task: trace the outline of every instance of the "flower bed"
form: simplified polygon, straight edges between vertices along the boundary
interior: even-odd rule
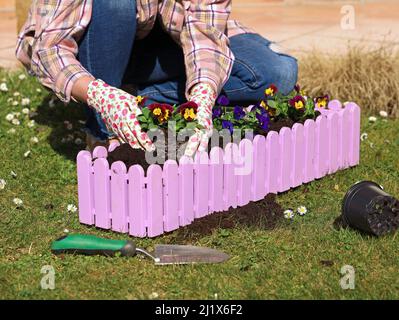
[[[156,164],[150,165],[146,173],[140,165],[134,165],[128,168],[120,160],[110,166],[107,160],[108,152],[116,148],[118,144],[113,144],[108,151],[103,147],[97,147],[92,154],[87,151],[81,151],[77,157],[79,208],[79,218],[82,223],[139,237],[154,237],[192,223],[194,219],[225,210],[231,207],[243,206],[252,201],[260,200],[270,193],[284,192],[292,188],[346,168],[357,165],[359,160],[360,124],[360,108],[354,103],[348,103],[343,106],[336,100],[328,102],[328,109],[316,108],[321,113],[315,120],[307,119],[304,124],[295,123],[292,128],[283,127],[279,132],[271,131],[266,136],[256,135],[253,140],[244,139],[238,144],[228,143],[225,148],[213,147],[209,153],[196,154],[195,158],[182,157],[179,162],[168,159],[162,167]],[[291,103],[301,103],[298,98]]]

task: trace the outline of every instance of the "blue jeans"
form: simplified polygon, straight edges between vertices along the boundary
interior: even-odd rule
[[[161,28],[157,23],[149,35],[144,39],[135,41],[136,25],[136,0],[109,1],[105,0],[93,0],[93,6],[92,19],[79,45],[78,59],[87,70],[95,77],[103,80],[112,86],[119,87],[124,83],[134,84],[137,88],[136,94],[148,97],[147,103],[158,102],[173,104],[179,104],[185,102],[185,78],[184,56],[181,49]],[[233,104],[239,104],[243,105],[257,102],[264,97],[264,89],[273,83],[285,94],[292,90],[297,80],[297,60],[290,56],[272,51],[269,46],[271,42],[257,34],[243,34],[230,37],[230,47],[235,56],[235,60],[230,77],[222,89],[222,94],[226,95]],[[103,140],[113,135],[109,133],[99,114],[90,108],[86,106],[87,119],[86,126],[87,130],[96,137]]]

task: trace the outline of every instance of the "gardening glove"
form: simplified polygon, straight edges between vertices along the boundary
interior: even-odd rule
[[[211,137],[213,129],[212,118],[212,109],[215,103],[216,98],[216,94],[210,85],[205,83],[199,83],[193,87],[190,93],[189,101],[195,102],[198,106],[197,110],[197,114],[196,118],[198,123],[204,128],[202,129],[196,128],[194,134],[190,137],[185,150],[185,155],[191,157],[195,154],[197,150],[200,152],[207,150],[209,139]]]
[[[138,108],[137,98],[117,88],[113,87],[98,79],[91,82],[88,87],[87,97],[87,104],[98,112],[99,112],[106,125],[107,129],[117,135],[119,139],[136,149],[140,148],[149,151],[154,151],[155,147],[146,133],[142,131],[137,117],[142,113],[139,107]]]

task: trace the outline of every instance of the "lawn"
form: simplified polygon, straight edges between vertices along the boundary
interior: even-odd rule
[[[0,299],[146,299],[157,296],[162,299],[305,299],[399,299],[398,255],[399,243],[396,234],[375,238],[351,230],[335,228],[334,221],[340,214],[341,199],[352,184],[363,179],[373,180],[384,186],[386,191],[399,198],[399,120],[377,118],[375,124],[368,121],[369,114],[363,113],[361,130],[369,135],[361,144],[361,161],[360,165],[302,186],[277,197],[279,203],[285,208],[295,208],[304,204],[310,212],[304,217],[295,216],[294,220],[282,220],[275,228],[266,230],[255,224],[251,226],[237,226],[232,229],[215,229],[208,235],[190,234],[190,228],[153,239],[136,239],[137,245],[149,249],[156,243],[186,243],[217,248],[231,255],[231,259],[225,263],[216,265],[170,266],[154,266],[151,261],[141,258],[116,258],[76,256],[53,256],[49,248],[51,241],[63,235],[64,230],[126,240],[127,236],[87,227],[79,223],[77,213],[68,213],[67,204],[77,204],[76,153],[85,146],[79,143],[84,136],[81,130],[84,113],[74,105],[65,106],[61,103],[51,104],[49,94],[33,78],[19,79],[19,73],[0,72],[0,82],[7,82],[8,92],[0,92],[0,179],[6,180],[5,188],[0,193]],[[340,287],[341,269],[345,264],[355,267],[355,290],[344,290]],[[43,290],[40,285],[41,269],[46,264],[55,268],[55,290]],[[30,108],[35,123],[29,126],[28,116],[22,113],[21,101],[25,96],[30,99]],[[11,112],[21,112],[19,125],[12,124],[5,118]],[[22,208],[16,208],[13,198],[20,198],[23,202]],[[12,101],[19,101],[15,107]],[[21,94],[14,97],[16,91]]]

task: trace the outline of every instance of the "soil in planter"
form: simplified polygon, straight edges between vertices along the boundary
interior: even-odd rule
[[[109,153],[107,160],[111,166],[113,162],[120,161],[124,162],[127,168],[133,165],[138,164],[142,166],[145,172],[148,168],[150,164],[145,160],[145,152],[139,149],[135,149],[131,148],[128,144],[122,144],[118,147],[115,150]],[[292,126],[296,123],[292,120],[288,118],[286,119],[280,119],[277,121],[271,121],[270,123],[269,130],[258,129],[255,133],[256,134],[267,136],[269,131],[275,131],[279,132],[280,129],[284,127],[292,128]],[[158,147],[159,151],[164,153],[167,161],[168,157],[168,146],[179,150],[181,146],[187,142],[188,136],[186,141],[177,141],[170,146],[166,143],[163,151]],[[219,139],[219,146],[223,148],[229,141],[224,140],[221,136]],[[163,130],[165,137],[165,142],[169,141],[168,140],[168,130]],[[177,158],[178,160],[182,154],[177,154]],[[210,145],[208,151],[210,151]]]
[[[194,241],[211,234],[218,229],[232,229],[240,227],[254,228],[260,230],[270,230],[275,229],[284,218],[283,209],[276,201],[276,194],[269,194],[263,199],[255,202],[251,202],[243,207],[231,208],[227,211],[214,213],[202,218],[194,220],[194,222],[187,226],[178,229],[174,234],[176,242],[182,243],[186,243]]]

